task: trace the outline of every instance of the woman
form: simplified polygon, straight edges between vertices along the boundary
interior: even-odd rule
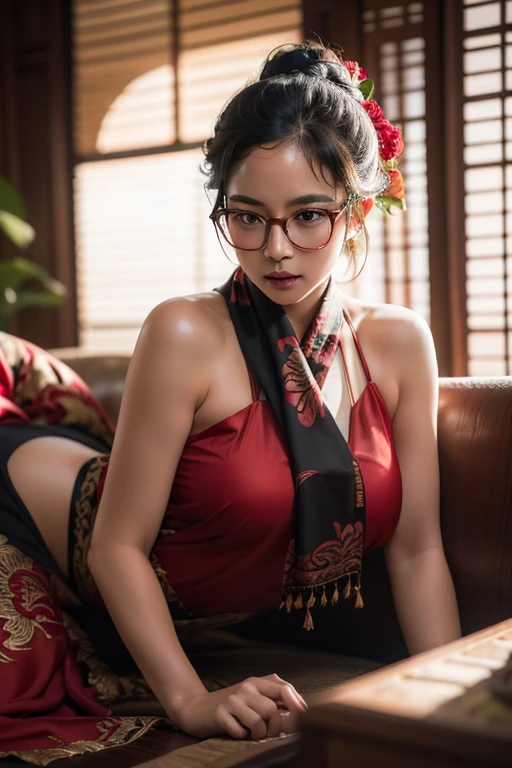
[[[237,254],[240,267],[219,291],[165,301],[149,313],[130,364],[112,454],[108,420],[75,378],[63,389],[64,369],[53,361],[54,385],[35,389],[64,399],[65,419],[32,403],[17,417],[53,423],[49,427],[16,424],[2,427],[6,486],[24,510],[24,524],[37,526],[30,543],[20,523],[3,529],[3,549],[32,556],[41,585],[48,571],[58,574],[83,602],[108,610],[128,650],[174,724],[199,738],[217,734],[258,739],[295,728],[294,716],[306,707],[301,695],[274,675],[208,693],[176,638],[175,619],[220,616],[226,621],[281,604],[288,610],[303,610],[305,630],[313,627],[312,607],[353,595],[355,607],[361,607],[361,551],[384,545],[397,613],[411,654],[456,639],[460,633],[454,590],[444,556],[439,527],[436,431],[437,385],[435,353],[427,324],[413,312],[393,305],[369,305],[340,294],[330,276],[341,252],[353,253],[375,198],[383,205],[404,204],[396,160],[402,149],[401,136],[370,98],[365,72],[352,62],[342,63],[339,49],[307,43],[278,49],[267,58],[258,81],[238,93],[224,109],[205,148],[209,187],[217,193],[212,217],[224,246]],[[60,685],[73,702],[74,732],[87,742],[102,716],[103,743],[121,742],[120,725],[80,683],[72,648],[60,637],[69,674]],[[27,721],[14,718],[22,710],[10,701],[0,711],[17,737],[0,738],[0,753],[43,750],[42,732],[56,728],[40,714],[38,739],[27,736]],[[62,625],[53,602],[32,636]],[[58,735],[62,748],[79,751],[63,725]],[[140,735],[151,723],[131,723],[131,736]],[[284,721],[278,701],[291,713]]]

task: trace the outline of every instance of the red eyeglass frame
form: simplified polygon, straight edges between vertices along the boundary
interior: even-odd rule
[[[295,248],[305,251],[316,251],[321,250],[326,247],[332,238],[335,223],[341,215],[353,201],[349,198],[344,202],[341,208],[335,211],[330,211],[323,209],[309,208],[305,208],[295,212],[292,216],[286,218],[276,217],[268,218],[249,210],[239,209],[220,208],[210,214],[209,217],[213,222],[216,227],[216,231],[221,232],[224,238],[229,245],[236,250],[249,251],[260,250],[266,247],[270,233],[270,227],[274,224],[278,224],[282,229],[289,241]],[[313,248],[308,248],[295,244],[291,239],[288,233],[287,226],[288,222],[303,211],[317,211],[327,215],[330,219],[331,223],[331,231],[328,239],[323,245]],[[229,240],[221,225],[217,219],[221,216],[230,213],[246,213],[257,217],[265,222],[265,235],[262,245],[258,248],[242,248],[235,245]]]

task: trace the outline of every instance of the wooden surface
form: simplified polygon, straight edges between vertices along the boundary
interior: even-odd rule
[[[316,768],[328,768],[343,764],[344,768],[364,768],[371,766],[402,768],[485,768],[496,765],[512,766],[512,705],[493,691],[493,678],[499,676],[512,655],[512,619],[437,649],[416,656],[367,675],[323,696],[321,702],[311,708],[304,717],[301,750],[301,767],[310,766],[314,757]]]

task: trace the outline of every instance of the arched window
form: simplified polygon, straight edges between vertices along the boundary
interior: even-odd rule
[[[268,52],[280,43],[301,40],[302,15],[299,1],[289,0],[281,7],[272,0],[246,0],[221,6],[211,1],[181,0],[179,19],[173,17],[169,0],[132,0],[128,4],[113,0],[74,0],[75,132],[78,161],[75,167],[75,212],[78,314],[81,344],[95,349],[131,351],[145,317],[156,304],[170,297],[212,289],[226,280],[234,268],[220,249],[208,214],[211,208],[204,191],[205,177],[199,172],[203,142],[210,135],[213,120],[229,97],[252,77]],[[178,20],[179,35],[174,32]]]
[[[175,140],[174,100],[170,97],[174,88],[174,72],[170,65],[165,64],[136,78],[116,97],[103,118],[96,140],[96,151],[105,154],[141,146],[149,147],[165,145]]]

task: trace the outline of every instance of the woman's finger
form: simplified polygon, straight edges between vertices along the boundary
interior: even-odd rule
[[[272,715],[267,721],[267,737],[276,737],[280,735],[283,731],[283,710],[276,708],[275,712]]]
[[[258,714],[266,725],[267,729],[267,737],[273,737],[279,735],[282,730],[282,717],[275,701],[270,698],[259,691],[257,686],[250,682],[245,685],[241,686],[238,693],[247,705]]]
[[[292,685],[281,679],[276,675],[271,675],[266,677],[256,678],[250,678],[242,684],[246,683],[250,683],[255,686],[264,695],[275,701],[281,701],[291,710],[303,711],[308,708],[306,703]]]
[[[228,712],[224,705],[220,705],[217,711],[217,718],[220,728],[233,738],[237,740],[247,739],[250,735],[250,730],[242,725],[235,716]]]
[[[227,711],[238,721],[241,726],[244,726],[250,730],[250,738],[254,740],[258,740],[266,738],[268,734],[267,724],[260,714],[250,707],[243,698],[237,695],[234,695],[229,697],[225,704]]]
[[[292,685],[285,682],[280,684],[280,693],[279,700],[292,712],[301,712],[307,710],[307,705],[299,695]]]

